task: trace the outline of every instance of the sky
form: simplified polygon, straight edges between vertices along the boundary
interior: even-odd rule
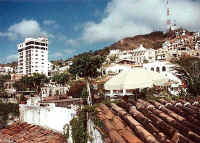
[[[5,63],[17,60],[17,44],[23,41],[25,37],[36,37],[43,36],[48,37],[49,43],[49,60],[66,59],[83,52],[92,51],[104,48],[121,39],[126,37],[130,37],[141,34],[146,34],[151,32],[160,30],[165,31],[167,26],[166,25],[167,16],[166,15],[166,0],[0,0],[0,63]],[[169,0],[170,16],[172,23],[175,23],[179,26],[187,29],[191,31],[200,31],[200,0]]]

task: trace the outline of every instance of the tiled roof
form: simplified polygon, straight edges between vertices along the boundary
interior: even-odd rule
[[[62,134],[46,129],[40,127],[40,126],[28,124],[26,123],[16,122],[4,129],[1,129],[0,132],[0,143],[67,143],[62,135]]]
[[[200,143],[200,104],[197,102],[190,102],[183,100],[174,101],[172,100],[160,99],[156,101],[154,100],[142,100],[140,99],[136,101],[131,99],[127,101],[120,100],[120,102],[108,104],[109,105],[101,104],[96,108],[99,112],[98,117],[103,121],[104,127],[104,134],[106,135],[106,139],[109,139],[108,143],[112,142],[119,143],[181,143]]]

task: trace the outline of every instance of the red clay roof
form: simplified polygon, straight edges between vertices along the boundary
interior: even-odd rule
[[[109,105],[101,104],[96,108],[98,112],[98,116],[102,121],[104,125],[104,134],[106,135],[107,143],[113,142],[118,143],[154,143],[200,143],[200,104],[194,101],[190,102],[181,99],[177,101],[163,99],[155,100],[142,100],[140,99],[136,101],[132,99],[126,101],[120,100],[120,102],[108,104]]]
[[[26,123],[16,122],[4,129],[0,130],[0,143],[67,143],[62,135],[62,134],[46,129],[40,127],[40,126],[28,124]]]

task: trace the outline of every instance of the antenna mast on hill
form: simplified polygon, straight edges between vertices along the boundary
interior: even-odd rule
[[[168,0],[167,0],[166,4],[167,10],[167,23],[166,21],[167,26],[167,30],[170,31],[171,27],[171,23],[170,14],[169,4]]]

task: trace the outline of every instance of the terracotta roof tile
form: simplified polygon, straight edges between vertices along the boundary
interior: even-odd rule
[[[103,130],[107,136],[105,142],[116,142],[139,143],[139,142],[150,143],[148,142],[157,143],[200,143],[200,102],[180,100],[175,101],[171,100],[161,99],[157,101],[143,100],[140,99],[136,101],[130,99],[126,101],[121,100],[115,104],[113,103],[108,106],[104,104],[100,104],[96,109],[99,111],[98,114],[99,119],[103,121],[104,126]]]
[[[62,135],[62,134],[54,132],[50,130],[42,128],[39,126],[28,124],[26,123],[16,122],[9,126],[5,129],[0,130],[0,143],[8,143],[12,142],[19,143],[67,143]]]

